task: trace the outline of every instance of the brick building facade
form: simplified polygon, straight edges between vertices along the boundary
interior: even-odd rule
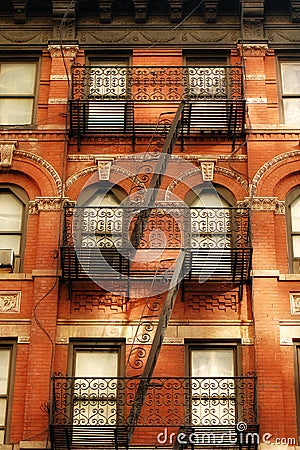
[[[299,1],[159,0],[1,0],[0,13],[0,448],[52,448],[56,450],[150,448],[263,448],[271,444],[298,445],[300,406],[300,236],[300,194],[299,151],[300,123]]]

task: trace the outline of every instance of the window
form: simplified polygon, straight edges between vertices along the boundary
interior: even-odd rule
[[[88,131],[99,131],[108,132],[113,130],[121,132],[126,131],[126,117],[127,105],[126,101],[127,85],[127,73],[128,59],[115,60],[91,60],[92,67],[90,70],[90,76],[88,97],[89,101],[88,108]]]
[[[226,58],[209,59],[205,58],[203,59],[187,58],[188,74],[188,96],[191,102],[190,107],[191,111],[190,118],[190,129],[202,129],[223,128],[228,126],[227,100],[229,95],[228,90],[228,73],[226,69]]]
[[[236,398],[236,391],[233,377],[236,375],[236,358],[237,350],[236,346],[192,346],[189,348],[190,376],[197,379],[192,383],[191,400],[191,422],[196,426],[230,425],[234,425],[237,421]]]
[[[114,379],[120,375],[121,363],[124,358],[122,343],[109,343],[101,345],[98,341],[84,344],[74,344],[71,346],[72,356],[72,375],[77,378],[74,388],[72,411],[72,417],[73,425],[116,425],[118,416],[117,391],[118,386]],[[82,437],[73,432],[73,437],[78,444]]]
[[[94,188],[83,194],[83,195],[77,202],[80,206],[80,221],[76,228],[79,226],[81,233],[81,243],[82,247],[89,247],[110,248],[119,247],[122,242],[122,232],[123,220],[122,208],[119,207],[120,201],[116,192],[111,191],[105,192],[100,188]]]
[[[10,419],[11,403],[12,381],[11,383],[12,375],[12,364],[14,357],[13,353],[14,349],[13,344],[0,343],[0,445],[6,443],[8,440],[8,426]]]
[[[30,125],[33,121],[33,114],[35,94],[37,69],[37,62],[6,62],[4,61],[0,63],[0,125]]]
[[[294,350],[295,354],[295,381],[296,393],[295,391],[296,397],[297,417],[298,435],[300,441],[300,432],[299,434],[300,426],[300,344],[299,342],[295,342]]]
[[[5,186],[0,187],[0,252],[1,262],[0,269],[17,272],[21,271],[21,260],[24,248],[24,237],[26,205],[28,202],[27,194],[20,188],[10,185]]]
[[[288,240],[290,267],[290,271],[293,273],[300,273],[300,188],[297,188],[291,191],[287,197],[286,203],[287,211],[287,228]]]
[[[282,88],[282,98],[284,121],[287,124],[295,125],[298,127],[300,123],[300,62],[292,61],[282,61],[280,65],[281,70]]]

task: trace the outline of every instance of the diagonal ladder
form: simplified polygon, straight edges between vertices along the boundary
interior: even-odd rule
[[[186,250],[180,248],[178,257],[176,261],[170,283],[170,288],[168,291],[160,317],[158,321],[150,351],[136,392],[134,401],[128,417],[128,422],[130,425],[128,432],[128,442],[130,443],[132,437],[145,401],[146,395],[161,347],[175,303],[176,297],[179,289],[181,276],[184,264]],[[173,121],[167,136],[162,150],[159,155],[155,170],[146,193],[143,203],[139,208],[139,212],[131,235],[131,242],[133,246],[131,257],[131,262],[134,262],[134,257],[146,229],[150,215],[155,205],[156,198],[171,155],[177,140],[182,122],[182,115],[184,107],[184,102],[181,102],[177,110]]]

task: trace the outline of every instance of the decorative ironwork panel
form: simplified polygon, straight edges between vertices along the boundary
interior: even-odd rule
[[[188,426],[199,427],[233,425],[244,421],[248,426],[257,424],[255,378],[251,376],[226,378],[153,378],[149,380],[138,378],[68,378],[57,376],[53,378],[53,394],[51,414],[51,426],[102,426],[106,427],[131,426],[135,425],[149,427],[167,426],[172,427]],[[137,423],[133,423],[130,411],[135,401],[142,401],[143,405]],[[143,398],[135,397],[140,382],[149,383],[148,388]]]
[[[97,67],[74,65],[72,69],[72,99],[77,100],[126,101],[139,101],[144,102],[153,101],[158,102],[162,101],[207,100],[241,100],[244,96],[243,87],[242,66],[208,67],[193,66],[133,67],[116,67],[110,66]]]
[[[144,225],[144,233],[139,245],[140,249],[155,248],[171,249],[184,247],[195,249],[217,249],[250,247],[251,243],[250,234],[249,208],[226,208],[204,207],[193,208],[183,207],[154,207]],[[67,206],[65,209],[64,246],[79,248],[125,248],[129,246],[132,231],[139,212],[138,207],[87,207]]]

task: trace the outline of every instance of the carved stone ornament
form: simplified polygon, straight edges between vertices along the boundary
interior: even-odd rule
[[[261,19],[261,21],[264,17],[264,0],[244,0],[243,5],[244,18],[247,19]]]
[[[31,214],[39,214],[40,211],[61,211],[64,205],[68,200],[67,198],[55,197],[36,197],[35,201],[30,201],[29,204],[29,208],[28,213]]]
[[[140,23],[145,23],[147,19],[148,8],[149,0],[132,0],[134,5],[135,11],[135,22]]]
[[[251,202],[249,197],[246,197],[244,201],[238,202],[238,206],[241,207],[249,207],[251,206],[252,211],[272,211],[276,214],[285,214],[285,201],[281,201],[276,197],[253,197],[252,201]]]
[[[27,10],[28,0],[12,0],[14,15],[14,20],[15,24],[25,24],[26,22],[26,14]]]
[[[243,44],[238,44],[237,48],[239,49],[240,55],[248,56],[265,56],[267,51],[268,51],[268,45],[265,43],[245,43]]]
[[[169,7],[170,13],[170,18],[171,22],[178,22],[183,19],[182,18],[183,8],[183,4],[185,0],[168,0]]]
[[[99,179],[100,181],[104,181],[109,180],[112,163],[114,159],[114,157],[106,156],[108,157],[105,156],[101,157],[95,157],[95,162],[97,165],[98,169]]]
[[[21,291],[0,291],[0,313],[20,313],[20,309]]]
[[[217,12],[219,0],[206,0],[204,1],[205,13],[205,22],[208,23],[213,23],[217,21]]]
[[[300,292],[296,292],[294,293],[290,293],[290,305],[291,313],[292,315],[296,315],[300,314]]]
[[[0,141],[0,168],[4,168],[6,169],[11,167],[12,163],[13,153],[17,146],[18,146],[18,142],[16,141],[12,141],[2,140],[4,141]]]
[[[98,4],[99,16],[101,24],[102,23],[111,23],[112,19],[112,13],[111,11],[113,0],[97,0]]]
[[[48,51],[50,52],[51,58],[57,58],[62,57],[62,50],[63,52],[64,57],[71,58],[75,58],[79,49],[78,45],[64,45],[52,44],[48,46]]]
[[[213,160],[209,161],[200,161],[201,168],[203,181],[213,181],[214,175],[215,161]]]

